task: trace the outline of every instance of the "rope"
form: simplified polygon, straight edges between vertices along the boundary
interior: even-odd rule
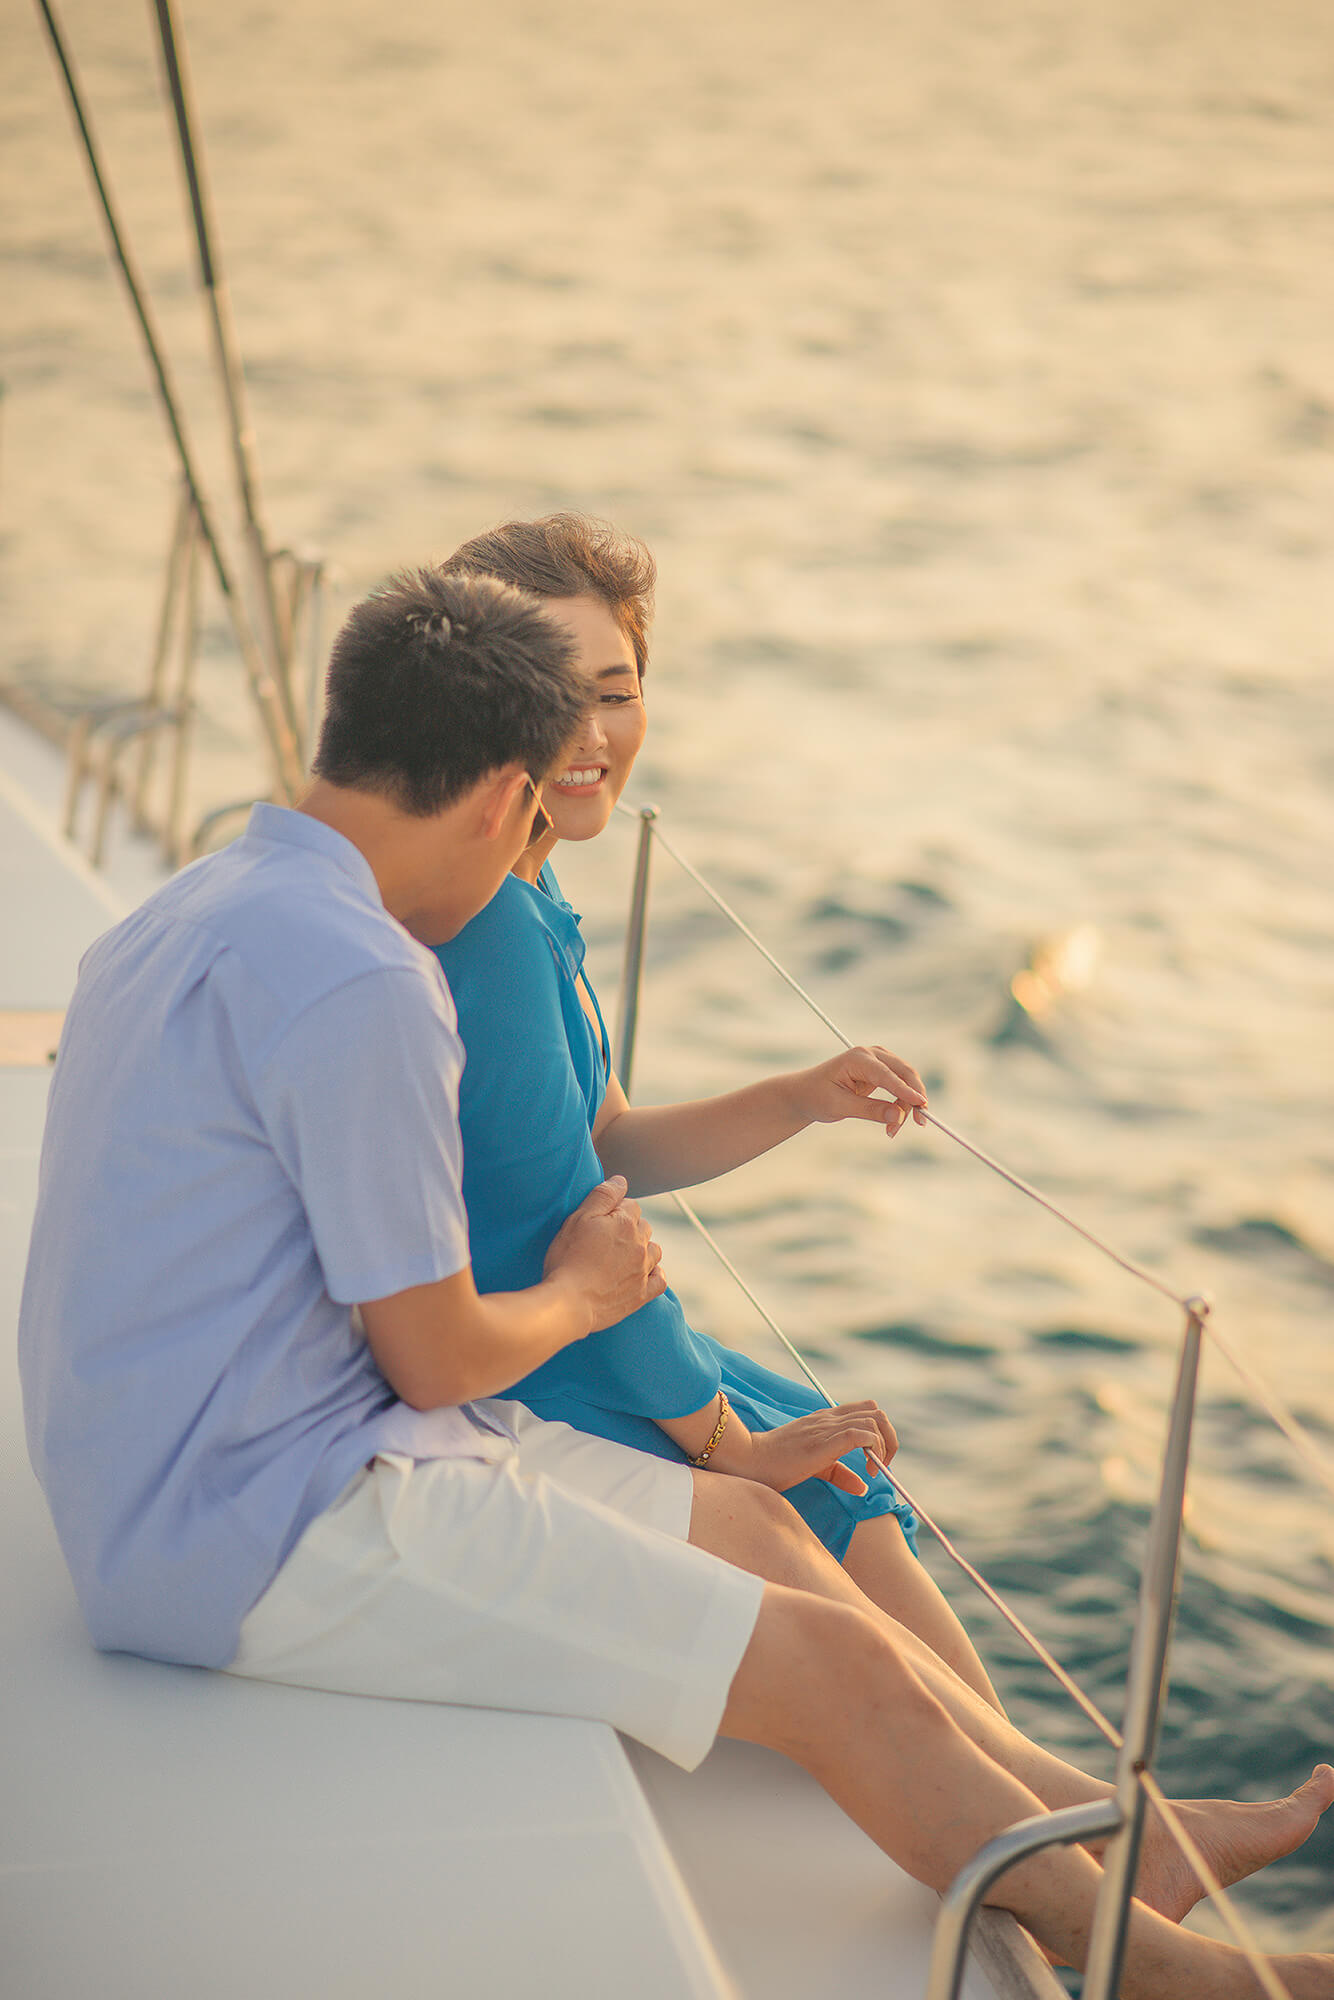
[[[945,1533],[877,1454],[869,1452],[870,1462],[884,1475],[954,1560],[1114,1749],[1121,1747],[1121,1735],[1088,1695]],[[1270,2000],[1292,2000],[1290,1995],[1274,1973],[1254,1936],[1177,1813],[1149,1771],[1140,1770],[1136,1778],[1157,1809],[1169,1833],[1219,1909],[1220,1916]],[[671,1195],[675,1206],[695,1229],[816,1390],[831,1407],[837,1407],[827,1388],[755,1293],[691,1205],[679,1194]]]
[[[1102,1238],[1006,1166],[927,1110],[923,1115],[926,1121],[1021,1193],[1046,1210],[1126,1272],[1185,1311],[1199,1311],[1208,1336],[1318,1481],[1334,1494],[1334,1464],[1318,1447],[1308,1431],[1255,1371],[1243,1360],[1219,1332],[1201,1295],[1178,1292]],[[652,834],[688,876],[845,1048],[853,1048],[853,1042],[787,969],[774,956],[738,914],[663,833],[660,818],[651,822]],[[814,1376],[783,1333],[749,1294],[760,1312],[818,1389]]]
[[[1088,1694],[968,1559],[889,1468],[871,1454],[872,1460],[918,1516],[952,1560],[999,1613],[1106,1740],[1119,1749],[1122,1737]],[[769,950],[733,908],[674,845],[656,817],[650,823],[653,837],[846,1049],[855,1046],[840,1027]],[[1197,1302],[1181,1296],[1097,1236],[1022,1179],[928,1112],[930,1123],[1129,1272],[1185,1310]],[[832,1395],[760,1300],[693,1209],[678,1193],[671,1197],[809,1381],[831,1408],[837,1406]]]
[[[1177,1293],[1147,1270],[1105,1241],[1013,1172],[928,1111],[923,1114],[926,1121],[1043,1208],[1119,1266],[1184,1310],[1189,1310],[1192,1299]],[[660,820],[651,822],[653,836],[687,874],[846,1049],[854,1048],[855,1044],[787,969],[780,963],[730,905],[680,853],[662,832]]]
[[[875,1469],[882,1473],[964,1573],[972,1581],[1110,1744],[1119,1749],[1122,1740],[1119,1732],[1050,1651],[964,1555],[874,1450],[866,1453]],[[691,1205],[680,1194],[672,1193],[671,1200],[698,1233],[830,1409],[838,1407],[833,1396],[751,1288]]]
[[[1198,1295],[1180,1295],[1134,1261],[1104,1241],[1034,1187],[936,1117],[929,1110],[923,1115],[928,1122],[1019,1191],[1046,1210],[1124,1270],[1187,1312],[1200,1302]]]
[[[299,734],[277,604],[272,559],[258,501],[258,480],[252,452],[253,433],[246,405],[245,382],[233,327],[228,295],[214,246],[202,160],[194,135],[195,120],[184,50],[173,19],[171,0],[154,0],[168,91],[172,105],[194,227],[201,283],[207,300],[217,370],[224,399],[247,548],[250,554],[269,658],[287,728],[296,744]]]
[[[295,798],[303,781],[300,760],[281,705],[279,692],[249,630],[241,598],[227,565],[196,471],[162,346],[153,323],[142,284],[117,216],[61,30],[49,0],[35,0],[62,77],[115,257],[146,347],[161,404],[204,539],[208,546],[218,587],[230,613],[246,675],[271,752],[277,783],[289,798]]]
[[[925,1120],[1012,1186],[1053,1215],[1118,1266],[1199,1320],[1203,1329],[1316,1478],[1334,1493],[1334,1467],[1288,1408],[1238,1355],[1214,1326],[1204,1298],[1180,1294],[1097,1235],[1016,1174],[929,1112]],[[1168,1832],[1192,1867],[1269,2000],[1291,2000],[1245,1921],[1150,1771],[1144,1768],[1135,1774]],[[946,1551],[1110,1744],[1119,1749],[1122,1737],[1089,1696],[958,1548],[876,1453],[867,1455]],[[855,1046],[839,1026],[774,956],[739,915],[670,841],[657,818],[650,822],[653,835],[687,875],[846,1049]],[[836,1402],[811,1366],[765,1307],[690,1204],[677,1193],[671,1200],[713,1253],[813,1387],[832,1409]]]

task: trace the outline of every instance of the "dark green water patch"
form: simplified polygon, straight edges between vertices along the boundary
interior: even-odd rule
[[[1034,1331],[1032,1338],[1035,1343],[1047,1347],[1085,1351],[1125,1353],[1138,1351],[1140,1343],[1136,1340],[1097,1329],[1070,1327],[1057,1327]]]
[[[798,1215],[808,1224],[812,1218],[812,1204],[809,1199],[793,1194],[746,1206],[731,1208],[717,1218],[718,1224],[738,1229],[754,1226],[787,1215]]]
[[[930,884],[914,880],[902,880],[893,885],[901,894],[928,908],[946,910],[953,908],[950,899]]]
[[[1174,1120],[1179,1122],[1190,1117],[1190,1113],[1181,1107],[1158,1101],[1101,1098],[1098,1107],[1104,1115],[1121,1123],[1138,1125],[1159,1124]]]
[[[1197,1433],[1214,1464],[1230,1459],[1245,1468],[1245,1476],[1267,1486],[1303,1486],[1310,1477],[1305,1466],[1266,1412],[1231,1397],[1202,1404],[1196,1420]],[[1329,1436],[1329,1426],[1308,1411],[1298,1411],[1299,1419],[1317,1435]]]
[[[988,1358],[1001,1352],[997,1346],[947,1337],[937,1329],[912,1321],[898,1321],[872,1327],[852,1330],[852,1338],[925,1354],[958,1358]]]
[[[710,907],[680,912],[665,912],[656,918],[649,931],[645,947],[645,965],[650,972],[690,960],[734,935],[726,918]]]
[[[946,896],[922,881],[871,881],[846,879],[811,901],[802,910],[796,936],[808,970],[825,978],[835,977],[888,952],[896,952],[952,910]]]
[[[982,1038],[988,1046],[999,1049],[1014,1047],[1028,1048],[1051,1058],[1055,1053],[1052,1042],[1023,1007],[1014,998],[1006,997],[998,1024]]]
[[[934,1391],[930,1399],[930,1422],[933,1434],[937,1436],[947,1424],[956,1421],[962,1426],[977,1421],[991,1421],[996,1415],[997,1395],[993,1384],[987,1383],[981,1393],[955,1388]],[[972,1371],[975,1376],[981,1371]]]
[[[888,909],[857,909],[834,897],[824,897],[810,905],[804,919],[812,924],[850,923],[861,926],[883,941],[899,942],[909,934],[910,925]]]
[[[836,975],[859,963],[864,954],[856,948],[848,945],[831,947],[815,956],[811,961],[812,969],[828,976]]]
[[[1233,1224],[1220,1227],[1201,1227],[1193,1232],[1193,1240],[1202,1246],[1274,1267],[1282,1267],[1292,1274],[1334,1288],[1334,1265],[1321,1256],[1292,1229],[1272,1218],[1262,1216],[1245,1218]]]
[[[534,424],[567,429],[582,429],[598,427],[608,424],[641,421],[646,413],[642,408],[631,406],[610,408],[603,404],[581,404],[572,402],[561,404],[545,404],[532,407],[524,413],[525,420]]]

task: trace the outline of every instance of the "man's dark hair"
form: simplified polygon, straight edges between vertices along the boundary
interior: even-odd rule
[[[595,597],[604,602],[632,647],[640,680],[646,671],[656,572],[655,560],[645,544],[602,520],[565,511],[530,521],[510,521],[465,542],[442,566],[448,571],[490,575],[543,598]]]
[[[494,769],[516,761],[539,780],[549,771],[586,711],[590,692],[575,665],[576,641],[532,596],[494,579],[425,568],[392,577],[351,611],[333,645],[327,679],[327,707],[312,771],[337,786],[383,794],[410,815],[430,816],[442,810]]]

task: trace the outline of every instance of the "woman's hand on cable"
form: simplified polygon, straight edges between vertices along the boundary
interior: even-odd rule
[[[805,1122],[835,1122],[849,1117],[881,1123],[892,1139],[912,1114],[920,1125],[928,1099],[921,1077],[910,1064],[880,1046],[856,1046],[811,1069],[797,1073],[792,1079]],[[872,1095],[878,1089],[890,1093],[886,1098]]]
[[[750,1432],[745,1463],[732,1463],[730,1454],[719,1450],[711,1461],[718,1469],[736,1473],[783,1492],[810,1477],[820,1478],[853,1495],[865,1494],[868,1482],[840,1460],[851,1452],[870,1453],[887,1465],[898,1449],[898,1438],[888,1418],[875,1402],[868,1400],[814,1412],[769,1432]],[[868,1476],[874,1469],[869,1458],[865,1460]]]

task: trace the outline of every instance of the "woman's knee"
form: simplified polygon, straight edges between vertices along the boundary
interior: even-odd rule
[[[815,1541],[808,1528],[784,1496],[766,1486],[737,1476],[695,1472],[690,1542],[777,1583],[801,1584]]]

